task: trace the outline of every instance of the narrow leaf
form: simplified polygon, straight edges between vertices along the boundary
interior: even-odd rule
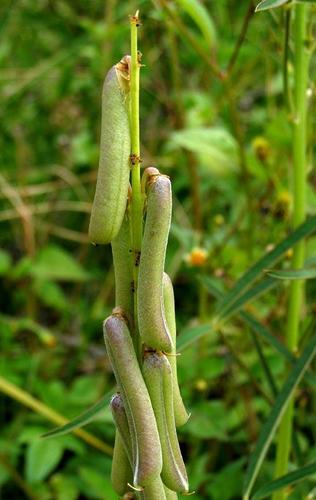
[[[282,488],[289,486],[306,479],[309,476],[316,473],[316,461],[310,464],[298,469],[283,476],[266,484],[259,489],[257,491],[254,495],[252,500],[259,500],[271,495],[274,492]]]
[[[216,42],[216,35],[215,24],[208,11],[204,4],[198,0],[176,0],[177,4],[187,13],[196,24],[200,30],[210,49],[215,47]]]
[[[66,424],[58,427],[46,433],[41,436],[43,438],[49,438],[58,436],[72,432],[75,428],[80,428],[92,421],[95,420],[102,410],[104,410],[108,403],[113,392],[112,390],[111,392],[106,394],[103,398],[87,410]]]
[[[268,269],[272,267],[279,261],[283,254],[299,241],[316,231],[316,216],[313,216],[301,225],[287,237],[275,246],[273,250],[267,253],[254,264],[250,269],[246,271],[230,290],[227,292],[219,303],[216,311],[218,316],[224,315],[225,311],[230,308],[235,301],[258,279],[265,269]]]
[[[296,269],[298,270],[293,269],[281,270],[268,270],[267,273],[269,276],[280,280],[292,280],[305,279],[315,279],[316,277],[316,268],[304,268],[300,269]]]
[[[271,9],[279,7],[286,4],[290,0],[262,0],[256,7],[255,12],[257,12]]]
[[[316,353],[316,335],[314,335],[293,367],[287,379],[277,397],[274,405],[267,420],[262,428],[254,451],[250,458],[249,464],[246,472],[244,486],[244,499],[249,498],[250,493],[258,474],[263,461],[280,422],[286,410],[295,390]]]
[[[254,300],[258,298],[264,293],[272,288],[277,284],[277,280],[269,277],[264,279],[240,296],[239,296],[237,300],[232,303],[230,307],[225,310],[219,317],[226,320],[233,315],[239,312],[245,305]]]
[[[198,326],[186,328],[179,336],[177,340],[177,350],[180,352],[184,350],[203,336],[211,332],[212,332],[212,326],[209,324],[203,324]]]

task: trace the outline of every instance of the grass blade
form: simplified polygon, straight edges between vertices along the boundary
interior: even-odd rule
[[[236,314],[248,303],[260,297],[264,293],[274,287],[278,282],[275,278],[267,277],[259,282],[254,286],[241,295],[227,308],[225,310],[219,317],[222,321],[223,319],[227,320],[230,317]]]
[[[186,328],[179,336],[177,340],[177,351],[181,352],[199,339],[206,334],[212,332],[212,328],[211,324],[203,324],[198,326]]]
[[[281,280],[286,280],[311,279],[315,279],[316,277],[316,268],[303,268],[301,269],[296,269],[298,270],[293,269],[281,270],[269,270],[267,271],[267,275],[273,278]]]
[[[281,6],[286,4],[290,0],[263,0],[259,2],[259,3],[256,7],[255,12],[259,12],[261,11],[273,9]]]
[[[246,271],[230,290],[227,292],[218,305],[216,312],[219,317],[223,316],[227,309],[231,308],[232,304],[256,281],[265,270],[271,268],[279,261],[283,254],[299,241],[316,231],[316,216],[313,216],[301,225],[287,237],[275,246],[273,250],[267,253],[254,264],[250,269]]]
[[[263,461],[280,422],[292,397],[295,390],[302,378],[305,372],[316,353],[316,335],[314,335],[293,367],[277,398],[268,418],[262,428],[254,451],[250,458],[249,464],[245,475],[244,490],[243,496],[244,500],[248,500],[251,490],[256,479]]]
[[[82,413],[78,416],[73,419],[69,422],[50,431],[46,433],[41,436],[43,438],[47,438],[56,437],[71,432],[75,429],[80,428],[94,420],[100,413],[108,404],[113,391],[109,392],[103,398],[87,410]]]
[[[199,0],[176,0],[176,2],[180,7],[184,11],[188,14],[198,27],[211,50],[216,44],[216,31],[214,22],[212,18],[211,18],[207,9]]]
[[[274,492],[282,488],[289,486],[306,479],[309,476],[316,473],[316,461],[310,464],[298,469],[283,476],[266,484],[259,489],[257,491],[253,496],[252,500],[259,500],[271,495]]]

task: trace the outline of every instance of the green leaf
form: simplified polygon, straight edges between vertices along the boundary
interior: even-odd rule
[[[54,469],[58,464],[62,457],[63,453],[63,446],[60,442],[56,441],[49,442],[37,439],[28,446],[26,453],[26,463],[25,468],[26,478],[30,483],[44,480]]]
[[[316,268],[303,268],[301,269],[296,269],[298,270],[293,269],[279,270],[270,270],[266,271],[268,275],[274,278],[281,280],[289,280],[308,279],[312,279],[316,278]]]
[[[275,403],[267,420],[262,428],[254,451],[250,458],[245,477],[244,488],[244,499],[248,498],[261,466],[277,428],[286,410],[295,390],[316,353],[316,335],[314,335],[293,367],[289,375],[277,397]]]
[[[71,254],[60,247],[54,245],[50,245],[42,249],[36,257],[29,271],[31,275],[38,279],[44,280],[69,281],[83,281],[89,279],[89,275]]]
[[[286,4],[290,0],[262,0],[256,7],[255,11],[257,12],[271,9],[279,7]]]
[[[280,489],[291,485],[306,479],[309,476],[316,473],[316,461],[310,464],[300,468],[276,479],[266,484],[259,489],[257,491],[253,496],[253,500],[259,500],[271,495],[274,492]]]
[[[56,428],[46,433],[41,436],[43,438],[49,438],[54,437],[72,432],[75,429],[80,428],[92,421],[95,420],[100,413],[108,404],[113,391],[109,392],[102,399],[87,410],[64,425]]]
[[[5,251],[1,249],[0,250],[0,276],[5,275],[10,269],[12,261],[10,254]]]
[[[283,254],[299,241],[316,231],[316,216],[313,216],[301,225],[287,237],[274,247],[274,249],[267,253],[261,258],[243,274],[235,284],[224,296],[220,301],[217,307],[216,312],[219,317],[225,315],[226,310],[232,307],[232,304],[255,282],[266,269],[270,268],[281,258]]]
[[[176,2],[191,18],[196,24],[200,30],[203,36],[207,43],[209,48],[213,48],[216,42],[216,32],[214,22],[205,6],[198,0],[176,0]]]
[[[62,289],[58,284],[52,281],[42,280],[36,280],[33,289],[36,295],[43,305],[44,304],[52,308],[57,311],[66,311],[69,306],[67,298]]]
[[[177,340],[177,349],[180,352],[184,350],[203,336],[213,331],[211,324],[205,324],[197,326],[186,328],[179,336]]]
[[[277,284],[277,280],[273,278],[265,278],[253,287],[248,290],[243,294],[238,297],[236,301],[233,302],[229,308],[225,309],[224,313],[219,317],[226,320],[237,313],[248,303],[258,298],[264,293],[272,288]]]
[[[171,144],[182,147],[197,154],[201,157],[201,163],[210,168],[213,173],[217,175],[222,175],[229,172],[237,170],[237,144],[235,140],[227,130],[217,127],[209,128],[197,127],[180,130],[173,133],[170,140]]]

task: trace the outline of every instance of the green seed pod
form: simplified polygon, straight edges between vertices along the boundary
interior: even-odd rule
[[[129,430],[128,420],[124,406],[122,395],[118,393],[114,395],[113,394],[110,404],[112,415],[118,432],[121,438],[122,443],[125,450],[126,455],[130,463],[131,468],[133,464],[132,451],[132,442]]]
[[[158,476],[151,481],[144,489],[143,492],[141,492],[140,496],[141,500],[167,500],[167,498],[165,492],[165,488],[162,481],[160,476]]]
[[[173,380],[173,397],[175,418],[176,426],[179,427],[185,424],[188,420],[190,415],[186,411],[181,395],[178,382],[177,371],[176,341],[176,325],[175,308],[173,286],[170,278],[167,273],[164,273],[163,278],[163,292],[165,316],[166,320],[172,340],[173,345],[172,356],[168,357],[172,372]]]
[[[181,453],[177,436],[175,422],[173,404],[172,381],[172,374],[170,365],[168,359],[164,354],[155,352],[146,352],[143,364],[143,375],[149,392],[156,418],[160,439],[162,452],[163,464],[161,475],[163,482],[169,489],[182,493],[188,492],[188,479]]]
[[[166,249],[171,220],[172,201],[171,188],[171,184],[169,178],[163,175],[154,177],[149,189],[147,204],[147,216],[145,226],[140,262],[138,284],[138,322],[140,334],[144,343],[149,347],[166,352],[172,352],[172,342],[165,318],[163,300],[163,277]]]
[[[176,492],[169,489],[165,486],[164,485],[165,490],[166,500],[178,500],[178,496]]]
[[[131,482],[133,477],[131,466],[127,456],[123,442],[121,436],[118,431],[116,431],[111,471],[111,481],[114,489],[119,495],[123,495],[129,490],[128,486]]]
[[[153,478],[160,474],[162,466],[162,457],[158,430],[150,398],[141,373],[127,325],[122,316],[115,314],[106,319],[103,326],[105,343],[120,392],[122,396],[127,417],[129,429],[132,441],[133,459],[133,483],[135,487],[144,486],[150,483]]]
[[[102,96],[102,110],[100,154],[98,174],[95,195],[91,215],[89,229],[89,238],[92,243],[101,244],[106,244],[113,240],[118,233],[123,219],[126,207],[130,170],[129,159],[131,147],[129,120],[127,105],[128,85],[128,74],[129,56],[125,56],[120,63],[113,66],[107,74],[104,82]]]
[[[131,285],[133,281],[133,275],[131,253],[130,230],[128,216],[125,215],[119,232],[115,239],[111,242],[115,277],[115,305],[122,308],[130,321],[133,316],[133,298],[131,290]]]

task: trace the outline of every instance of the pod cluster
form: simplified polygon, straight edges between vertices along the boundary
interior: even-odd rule
[[[121,62],[112,68],[106,77],[103,90],[102,109],[101,152],[96,191],[91,217],[89,231],[90,238],[93,243],[111,243],[113,256],[116,290],[115,297],[116,307],[103,324],[104,341],[117,384],[117,393],[113,396],[110,404],[116,430],[111,479],[115,491],[124,498],[137,498],[147,500],[177,499],[177,493],[188,493],[189,489],[187,475],[178,440],[176,428],[186,423],[189,417],[182,400],[177,380],[176,353],[176,326],[173,287],[170,278],[164,271],[166,250],[171,220],[172,196],[170,179],[152,167],[145,170],[142,180],[145,220],[141,250],[135,256],[132,248],[129,212],[127,205],[130,165],[130,138],[128,112],[128,55]]]

